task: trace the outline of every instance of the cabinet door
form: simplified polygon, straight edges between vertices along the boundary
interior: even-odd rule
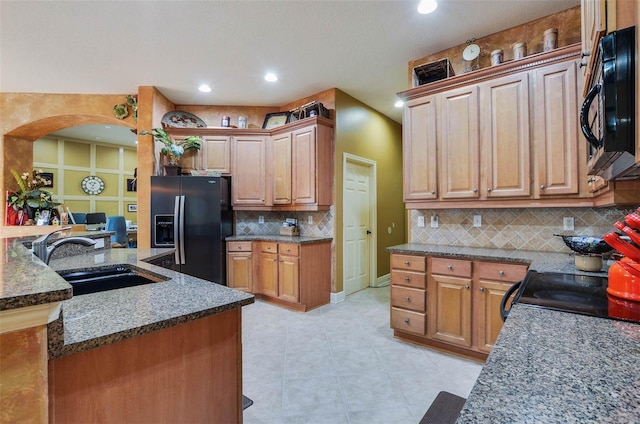
[[[535,85],[535,92],[534,135],[538,172],[536,184],[536,192],[539,196],[578,193],[578,160],[585,160],[579,156],[578,141],[578,123],[576,65],[575,60],[548,66],[534,71]]]
[[[253,290],[253,264],[251,252],[242,252],[238,253],[232,252],[227,254],[227,286],[233,288],[251,293]]]
[[[597,50],[597,45],[600,38],[606,30],[606,0],[581,0],[581,32],[582,50],[583,54],[587,55],[583,60],[589,65],[593,63]],[[591,74],[591,66],[584,66],[582,70],[586,82],[588,82]],[[615,10],[611,12],[615,15]],[[585,84],[585,88],[590,84]]]
[[[299,302],[299,257],[280,255],[278,266],[278,296],[280,299],[292,302]]]
[[[202,168],[201,161],[202,163],[201,152],[194,149],[190,149],[185,151],[183,155],[179,160],[180,167],[182,168],[182,173],[190,173],[191,170],[197,170]],[[177,142],[186,138],[188,136],[174,136],[170,136]]]
[[[531,184],[530,169],[529,110],[529,76],[527,72],[500,78],[484,83],[480,87],[481,98],[482,166],[484,170],[484,179],[482,188],[486,197],[500,197],[529,196]]]
[[[261,253],[260,258],[259,274],[260,280],[259,284],[261,293],[268,296],[277,297],[278,295],[278,258],[277,254]]]
[[[507,290],[511,287],[512,283],[506,283],[481,279],[478,283],[478,289],[479,295],[477,299],[477,307],[474,313],[474,321],[477,331],[477,344],[479,350],[489,353],[493,346],[503,325],[500,312],[500,304],[503,297]]]
[[[467,278],[451,277],[432,274],[429,279],[427,299],[428,303],[427,314],[429,334],[431,338],[465,347],[471,347],[471,279]]]
[[[232,187],[232,201],[233,205],[266,205],[266,199],[267,175],[266,168],[267,158],[266,137],[233,137],[232,142],[232,164],[234,172]]]
[[[273,179],[273,205],[291,204],[291,186],[292,182],[291,157],[292,152],[291,145],[291,133],[285,133],[274,136],[271,141],[272,147]]]
[[[442,166],[440,176],[441,198],[447,199],[464,198],[479,198],[479,129],[478,86],[471,86],[445,92],[441,94],[441,108],[442,114],[440,122],[441,126],[439,132],[441,136],[440,150],[440,162]]]
[[[316,126],[310,127],[292,132],[292,172],[291,185],[292,203],[297,204],[313,204],[317,203],[316,194]]]
[[[437,199],[437,151],[436,147],[437,139],[437,117],[436,96],[429,96],[424,98],[413,100],[405,104],[403,118],[403,153],[404,201]]]
[[[224,174],[231,174],[231,144],[230,137],[226,136],[203,136],[202,138],[204,143],[203,148],[204,153],[203,164],[203,169],[218,171]]]

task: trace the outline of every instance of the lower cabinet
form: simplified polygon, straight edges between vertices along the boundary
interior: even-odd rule
[[[331,288],[331,252],[330,241],[300,244],[296,243],[282,243],[267,241],[241,242],[252,244],[253,257],[257,258],[253,263],[252,273],[253,278],[251,292],[264,300],[269,301],[299,310],[304,311],[329,303]],[[241,275],[229,271],[228,287],[242,289],[247,286],[242,280],[236,281],[234,276]],[[229,243],[228,260],[229,268],[239,260],[233,256],[239,253],[231,250],[233,243]]]
[[[228,251],[227,256],[227,286],[247,292],[253,292],[253,267],[252,242],[230,242],[227,246]]]
[[[528,265],[455,259],[417,255],[391,254],[391,326],[396,337],[464,355],[484,359],[490,351],[502,327],[502,321],[500,315],[500,303],[504,294],[512,284],[523,279],[527,271]]]

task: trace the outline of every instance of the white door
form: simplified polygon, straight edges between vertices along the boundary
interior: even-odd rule
[[[344,212],[343,216],[344,228],[344,286],[345,294],[348,295],[370,286],[371,278],[371,251],[372,245],[371,241],[374,236],[371,232],[371,172],[372,166],[347,160],[345,165],[343,186],[344,194]]]

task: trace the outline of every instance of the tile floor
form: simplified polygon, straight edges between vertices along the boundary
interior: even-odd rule
[[[344,302],[327,305],[305,313],[296,312],[260,301],[243,308],[243,393],[254,401],[253,405],[244,411],[244,424],[279,423],[319,424],[392,423],[404,424],[418,423],[439,391],[444,390],[467,398],[481,369],[481,364],[407,343],[394,339],[389,324],[389,287],[369,288],[349,296]]]

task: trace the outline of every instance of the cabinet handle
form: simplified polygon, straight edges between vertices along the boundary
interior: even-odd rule
[[[406,281],[410,281],[410,278],[409,277],[405,277],[404,281],[405,280]]]
[[[290,249],[286,249],[287,252],[290,252]]]
[[[447,269],[451,271],[452,269],[453,271],[453,266],[452,265],[448,265],[447,268]]]
[[[581,52],[581,58],[583,58],[591,55],[591,53],[589,52],[583,52],[585,51]]]
[[[242,250],[242,246],[238,246],[238,250]]]
[[[406,301],[409,302],[411,301],[411,298],[408,296],[406,296]]]
[[[484,292],[485,291],[484,287],[480,287],[479,291],[482,292]]]
[[[500,276],[504,276],[505,272],[504,274],[504,271],[501,270],[499,271],[498,272]]]
[[[582,68],[587,66],[588,64],[584,62],[581,61],[579,64],[579,68]]]
[[[465,289],[469,290],[471,288],[469,287],[471,286],[467,285],[466,284]]]
[[[409,324],[410,321],[409,318],[405,318],[404,321],[406,324]]]
[[[593,183],[597,180],[596,179],[592,177],[593,178],[588,178],[587,182],[589,183]]]
[[[491,188],[487,188],[487,192],[491,192],[493,190]]]
[[[544,189],[546,188],[544,184],[542,185],[540,185],[540,189],[542,190],[546,190]]]
[[[404,265],[410,265],[410,262],[408,261],[403,262],[406,264]]]

